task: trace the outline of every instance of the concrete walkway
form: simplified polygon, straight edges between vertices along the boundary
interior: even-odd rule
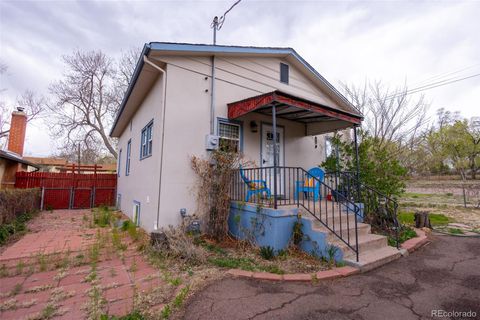
[[[346,278],[320,282],[316,284],[265,282],[250,280],[228,278],[213,284],[192,298],[186,308],[185,319],[314,319],[377,319],[381,320],[410,319],[437,319],[432,316],[432,310],[439,309],[447,311],[476,311],[476,318],[446,317],[440,319],[480,319],[480,238],[462,238],[446,236],[433,236],[431,244],[406,257],[375,270]]]
[[[163,308],[163,296],[174,295],[175,289],[166,284],[160,271],[147,263],[144,258],[136,249],[136,245],[126,236],[119,236],[118,241],[124,244],[126,249],[121,253],[113,246],[113,237],[109,228],[90,228],[91,210],[57,210],[52,212],[42,212],[27,224],[30,232],[16,242],[2,249],[0,253],[0,319],[76,319],[97,318],[101,314],[105,314],[121,316],[129,313],[142,301],[147,299],[148,308],[155,311]],[[96,239],[98,233],[107,235],[101,239]],[[98,249],[92,248],[96,244]]]

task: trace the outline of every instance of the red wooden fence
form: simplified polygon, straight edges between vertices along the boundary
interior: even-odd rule
[[[15,188],[42,188],[42,209],[65,209],[88,208],[103,205],[111,206],[115,204],[115,198],[117,178],[116,174],[87,174],[65,173],[33,172],[16,172]]]

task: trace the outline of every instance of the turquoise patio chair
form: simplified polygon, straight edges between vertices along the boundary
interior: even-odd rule
[[[245,183],[246,184],[248,189],[247,194],[245,201],[248,202],[251,196],[253,195],[265,193],[268,198],[270,198],[271,194],[271,192],[269,188],[268,188],[265,180],[250,180],[250,179],[246,177],[244,170],[240,164],[240,174],[242,179]]]
[[[307,176],[306,174],[305,180],[296,181],[295,195],[294,193],[295,200],[298,200],[300,192],[303,192],[305,197],[309,197],[311,193],[315,202],[322,199],[320,188],[320,182],[323,182],[325,174],[321,168],[315,167],[308,170]]]

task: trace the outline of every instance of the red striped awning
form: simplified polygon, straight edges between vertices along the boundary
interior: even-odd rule
[[[322,105],[318,103],[301,98],[279,91],[275,91],[268,93],[252,97],[239,101],[228,104],[228,119],[235,119],[245,115],[251,112],[259,112],[267,115],[271,115],[272,106],[276,106],[276,117],[308,124],[319,122],[327,122],[338,121],[342,122],[342,126],[347,127],[360,124],[363,118],[360,113],[355,113],[337,109]]]

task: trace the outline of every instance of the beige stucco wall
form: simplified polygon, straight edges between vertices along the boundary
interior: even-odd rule
[[[206,157],[205,144],[205,136],[210,130],[210,94],[211,84],[209,76],[211,71],[210,58],[204,57],[185,58],[179,57],[161,57],[161,61],[167,64],[167,83],[165,125],[165,133],[159,219],[158,223],[160,227],[178,223],[180,219],[180,208],[186,208],[189,215],[195,213],[197,208],[195,198],[195,175],[191,169],[190,162],[191,155]],[[157,197],[159,189],[160,140],[161,126],[160,112],[162,105],[162,78],[159,78],[133,118],[132,130],[127,126],[119,140],[119,148],[123,149],[118,189],[121,196],[121,210],[131,216],[134,200],[141,202],[141,225],[149,231],[153,230],[157,214]],[[282,60],[275,58],[217,58],[216,105],[215,118],[227,118],[227,103],[236,101],[278,89],[288,93],[329,105],[335,104],[297,70],[290,65],[290,85],[282,84],[279,80],[279,64]],[[307,169],[324,161],[324,140],[322,135],[318,137],[316,149],[313,136],[304,136],[305,128],[303,124],[278,119],[278,124],[285,128],[285,166],[300,166]],[[271,118],[254,112],[238,120],[243,121],[243,150],[246,158],[260,164],[260,124],[271,122]],[[154,119],[154,136],[153,157],[139,161],[140,145],[140,130],[152,119]],[[125,178],[125,159],[127,140],[132,137],[131,175]],[[249,123],[255,119],[259,125],[259,131],[252,134]]]
[[[158,206],[159,175],[160,145],[161,137],[160,132],[162,96],[162,79],[160,76],[149,93],[145,98],[141,106],[137,111],[132,119],[131,125],[127,126],[119,139],[118,146],[118,150],[122,150],[118,181],[118,193],[121,197],[120,206],[121,210],[131,218],[133,215],[133,204],[135,200],[141,204],[140,221],[142,226],[147,230],[152,230],[156,221],[156,214]],[[140,160],[140,149],[141,131],[152,119],[154,120],[153,139],[152,156]],[[131,139],[131,155],[130,174],[126,177],[126,162],[127,144],[129,139]]]

